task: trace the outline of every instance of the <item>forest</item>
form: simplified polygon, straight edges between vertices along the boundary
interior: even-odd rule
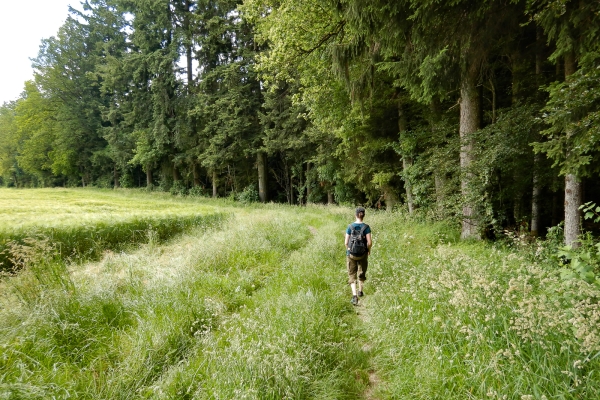
[[[0,107],[0,183],[7,187],[143,187],[179,195],[226,197],[265,202],[361,204],[390,210],[397,207],[462,224],[462,238],[492,237],[506,228],[529,232],[535,237],[560,224],[567,245],[578,246],[583,206],[591,216],[600,196],[598,173],[600,100],[600,3],[565,0],[334,0],[85,0],[71,12],[56,36],[42,40],[38,56],[32,61],[36,76],[25,84],[21,97]]]

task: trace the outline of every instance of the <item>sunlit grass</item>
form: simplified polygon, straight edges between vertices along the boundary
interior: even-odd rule
[[[140,191],[126,190],[78,189],[12,189],[0,188],[0,232],[14,231],[33,228],[59,228],[84,224],[94,224],[100,221],[106,221],[111,222],[127,220],[135,217],[139,219],[155,217],[165,215],[169,216],[210,213],[215,211],[215,206],[206,204],[206,201],[200,202],[193,198],[187,199],[176,198],[164,193],[148,193]]]
[[[206,199],[178,199],[166,194],[126,190],[116,191],[93,189],[0,189],[0,270],[8,270],[16,266],[14,247],[22,244],[29,239],[48,240],[55,248],[54,256],[64,259],[85,260],[97,258],[106,250],[121,251],[134,244],[156,240],[160,241],[192,227],[201,225],[208,226],[220,223],[226,216],[219,204]]]
[[[459,241],[459,230],[447,224],[419,222],[402,214],[368,212],[366,221],[372,226],[374,243],[362,306],[369,317],[361,321],[350,304],[342,243],[344,227],[352,218],[352,211],[343,207],[258,205],[242,207],[229,203],[201,200],[216,211],[230,215],[216,223],[188,227],[166,243],[151,235],[146,242],[122,251],[104,250],[97,262],[66,263],[51,257],[32,257],[19,273],[0,281],[0,398],[179,399],[364,399],[371,369],[375,369],[378,384],[369,391],[380,399],[599,399],[600,293],[586,282],[562,280],[555,266],[495,244]],[[156,198],[191,204],[198,200]],[[136,198],[145,194],[125,192],[124,197]],[[42,254],[49,243],[36,242]]]
[[[458,241],[457,231],[444,224],[420,223],[400,216],[394,220],[377,216],[373,222],[377,245],[371,272],[371,284],[375,292],[368,303],[372,314],[371,323],[365,327],[376,353],[374,362],[383,380],[377,392],[382,398],[417,399],[593,399],[600,397],[600,379],[598,375],[600,343],[600,310],[598,290],[582,281],[563,281],[556,265],[541,262],[498,245]]]
[[[358,397],[364,389],[366,362],[359,343],[354,341],[359,334],[347,295],[340,239],[344,221],[320,207],[297,209],[268,205],[238,210],[235,217],[215,227],[194,229],[167,244],[151,243],[142,245],[139,251],[124,253],[107,252],[99,262],[70,265],[66,286],[60,283],[41,285],[37,268],[27,268],[5,282],[5,289],[18,296],[5,296],[0,318],[7,322],[0,329],[0,398],[147,398],[320,398],[341,399]]]

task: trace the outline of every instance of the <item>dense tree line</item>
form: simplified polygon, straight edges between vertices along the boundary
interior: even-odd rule
[[[43,41],[34,64],[36,80],[26,83],[22,97],[0,108],[0,172],[4,186],[113,186],[157,188],[173,192],[226,196],[232,193],[293,204],[312,202],[361,203],[378,207],[420,209],[439,218],[455,218],[461,222],[463,237],[478,237],[504,226],[527,228],[535,235],[564,220],[566,243],[575,243],[580,230],[580,204],[598,199],[600,72],[600,4],[595,2],[536,0],[433,1],[425,0],[86,0],[79,11],[73,9],[56,36]]]

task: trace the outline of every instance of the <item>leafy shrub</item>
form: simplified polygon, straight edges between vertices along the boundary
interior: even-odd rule
[[[103,175],[96,179],[94,186],[95,186],[99,188],[103,188],[107,189],[108,188],[112,188],[114,185],[114,179],[113,175]]]
[[[259,200],[259,195],[255,185],[250,185],[243,189],[243,191],[236,196],[238,201],[239,201],[246,204],[256,202],[260,201]]]
[[[204,188],[200,186],[195,186],[190,189],[188,195],[194,197],[207,197],[208,195],[208,193],[205,188]]]
[[[119,181],[121,187],[124,188],[132,188],[136,185],[135,184],[133,177],[130,172],[125,172],[120,176]]]
[[[159,179],[159,183],[156,190],[164,192],[169,192],[173,184],[173,180],[172,177],[163,174]]]
[[[172,195],[185,196],[187,193],[187,188],[184,183],[180,180],[176,181],[174,181],[169,191]]]
[[[562,268],[561,273],[561,277],[566,280],[577,278],[594,285],[600,289],[600,243],[589,231],[579,237],[580,247],[574,248],[571,246],[557,246],[557,250],[552,254],[551,258],[556,261]],[[596,223],[600,221],[600,207],[592,202],[588,202],[579,207],[584,213],[584,219],[591,220]]]
[[[600,288],[600,243],[596,242],[590,233],[583,235],[580,239],[581,247],[575,249],[570,246],[560,247],[556,254],[558,261],[562,268],[561,275],[563,279],[569,279],[578,278],[588,283],[593,284]]]

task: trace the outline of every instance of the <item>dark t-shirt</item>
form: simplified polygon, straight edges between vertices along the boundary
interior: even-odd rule
[[[363,225],[366,225],[366,228],[364,232],[364,235],[371,233],[371,229],[370,229],[369,225],[368,225],[364,223],[358,223],[354,222],[347,227],[346,233],[349,235],[350,235],[353,228],[360,231],[361,228],[362,230]]]

